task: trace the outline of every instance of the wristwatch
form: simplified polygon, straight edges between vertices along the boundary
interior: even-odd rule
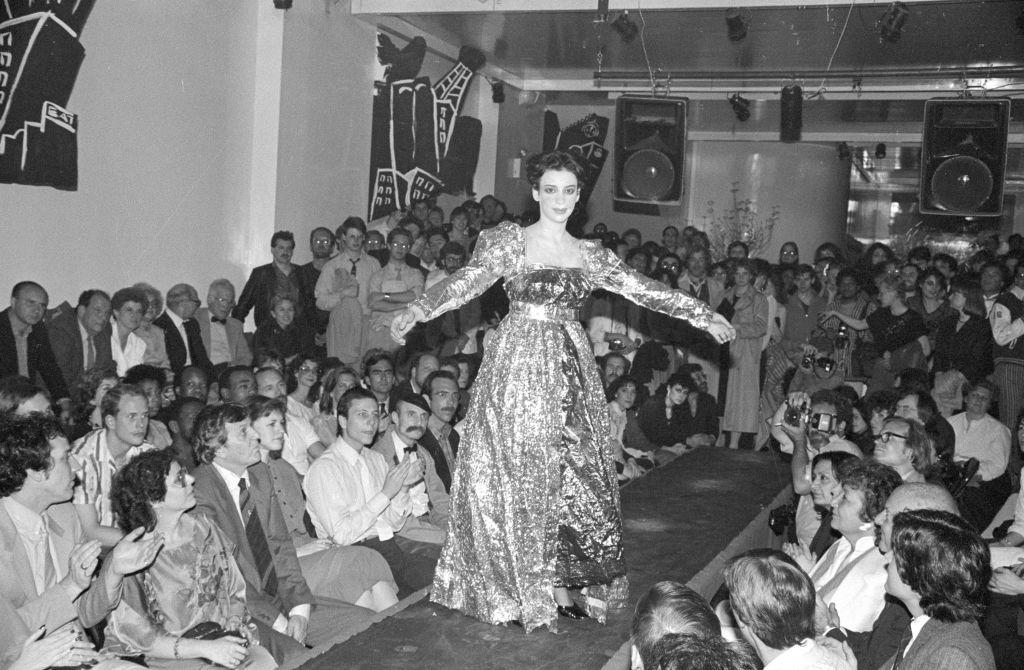
[[[391,302],[391,298],[390,293],[384,293],[384,298],[386,302]]]

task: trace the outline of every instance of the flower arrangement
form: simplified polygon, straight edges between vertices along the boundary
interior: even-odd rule
[[[740,199],[738,182],[733,182],[732,195],[732,207],[724,209],[721,213],[716,213],[714,200],[708,201],[708,207],[703,217],[704,222],[703,229],[707,232],[711,245],[712,257],[724,259],[729,245],[736,241],[741,241],[748,245],[751,257],[763,256],[772,237],[774,226],[779,216],[779,207],[773,206],[767,216],[760,215],[754,207],[751,199]]]

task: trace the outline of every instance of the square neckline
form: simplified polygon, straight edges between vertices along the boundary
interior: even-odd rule
[[[531,263],[527,262],[527,243],[526,228],[510,223],[520,230],[521,238],[521,244],[524,270],[535,269],[547,269],[567,271],[585,272],[586,268],[585,259],[583,251],[583,241],[576,238],[578,243],[577,253],[582,263],[578,266],[564,266],[545,263]]]

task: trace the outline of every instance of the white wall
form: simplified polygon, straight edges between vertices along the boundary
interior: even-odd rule
[[[259,76],[255,68],[260,3],[249,0],[180,0],[174,3],[127,1],[97,3],[81,36],[86,55],[68,108],[79,115],[79,190],[68,193],[45,187],[0,184],[0,227],[4,234],[4,261],[0,267],[0,292],[20,279],[34,278],[48,288],[52,304],[75,299],[82,288],[97,287],[113,290],[144,279],[164,290],[177,281],[194,282],[204,296],[207,283],[218,276],[244,282],[256,237],[251,209],[254,97]]]

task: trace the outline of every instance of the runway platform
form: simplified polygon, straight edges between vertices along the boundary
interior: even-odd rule
[[[707,448],[683,456],[621,489],[630,600],[628,607],[611,612],[606,626],[590,621],[560,620],[557,634],[543,629],[527,634],[519,627],[491,626],[429,602],[427,588],[378,616],[379,621],[361,632],[341,632],[332,647],[314,650],[298,663],[290,665],[312,670],[404,668],[419,670],[440,669],[507,670],[518,668],[565,670],[622,670],[629,667],[628,638],[634,603],[654,582],[669,579],[685,582],[709,599],[720,587],[722,566],[731,556],[750,548],[769,546],[774,539],[767,525],[767,512],[788,497],[789,467],[770,454]]]

